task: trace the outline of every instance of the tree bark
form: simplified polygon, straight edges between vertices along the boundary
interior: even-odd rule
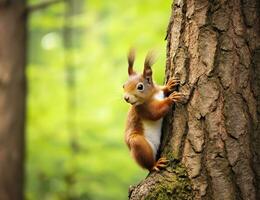
[[[187,98],[184,104],[174,106],[173,110],[165,119],[161,149],[161,155],[181,160],[183,166],[169,165],[164,172],[150,174],[147,178],[138,185],[130,190],[129,198],[133,200],[148,199],[187,199],[183,194],[195,199],[236,200],[234,199],[253,200],[260,199],[260,69],[259,2],[255,0],[223,0],[219,1],[205,0],[175,0],[172,6],[172,13],[167,32],[167,48],[166,81],[171,77],[179,77],[181,81],[179,91],[184,92]],[[183,186],[180,180],[180,174],[175,172],[176,168],[187,171],[189,181],[185,179]],[[192,195],[189,191],[189,184],[192,189]],[[178,190],[181,186],[182,190]]]
[[[24,165],[23,166],[24,156],[24,135],[25,113],[25,66],[26,50],[25,52],[26,42],[26,17],[24,13],[25,1],[9,1],[7,0],[5,4],[0,4],[0,199],[7,200],[12,200],[23,199]]]

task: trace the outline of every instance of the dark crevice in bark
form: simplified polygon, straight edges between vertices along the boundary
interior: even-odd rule
[[[203,174],[206,178],[206,180],[208,184],[206,190],[206,192],[204,196],[204,199],[213,199],[212,195],[213,193],[211,181],[211,177],[208,171],[206,166],[207,158],[206,152],[208,148],[209,142],[209,134],[206,128],[205,119],[204,117],[204,120],[202,122],[202,127],[204,131],[204,133],[205,141],[201,160],[202,160],[201,164],[202,166],[202,170],[201,174]]]
[[[251,133],[253,153],[253,165],[254,171],[256,175],[256,184],[255,182],[257,189],[257,198],[260,199],[260,133],[260,84],[260,46],[259,48],[254,51],[256,52],[253,52],[252,67],[251,76],[252,74],[252,79],[251,84],[253,89],[253,93],[256,100],[257,116],[257,118],[258,122],[254,124],[252,129],[253,129]]]
[[[178,158],[182,158],[183,156],[184,144],[185,140],[187,137],[187,135],[189,131],[189,127],[187,121],[186,121],[185,125],[185,129],[181,139],[181,145],[180,146]]]
[[[163,151],[167,146],[168,143],[169,145],[170,137],[171,139],[173,133],[172,133],[171,129],[172,131],[173,118],[174,120],[173,113],[173,109],[175,108],[172,108],[170,112],[167,114],[163,120],[162,132],[161,139],[161,143],[159,149],[158,156],[156,157],[160,157],[161,154],[162,156]]]
[[[230,175],[234,188],[235,192],[235,199],[238,200],[242,200],[242,194],[238,185],[236,181],[235,175],[236,176],[235,172],[233,171],[233,166],[234,166],[239,162],[237,161],[233,164],[234,165],[232,166],[229,161]],[[226,142],[224,139],[223,143],[224,141],[224,147],[225,155],[228,156],[227,145],[226,146]],[[229,137],[237,141],[237,138],[236,138],[231,135],[229,135]],[[222,89],[223,91],[223,88]]]
[[[242,200],[243,198],[242,197],[242,193],[236,181],[236,177],[235,179],[236,175],[234,171],[233,172],[232,166],[230,166],[231,168],[231,174],[232,180],[234,184],[235,190],[235,195],[236,195],[235,199],[238,200]]]

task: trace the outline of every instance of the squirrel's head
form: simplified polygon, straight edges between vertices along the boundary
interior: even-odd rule
[[[148,53],[145,60],[144,65],[143,73],[138,73],[133,70],[133,66],[135,58],[135,54],[133,50],[130,50],[129,54],[128,55],[128,73],[129,77],[127,81],[123,86],[124,90],[124,97],[125,101],[133,105],[140,105],[148,101],[154,95],[155,91],[154,82],[153,84],[152,75],[152,69],[151,67],[154,62],[154,57],[152,53]]]

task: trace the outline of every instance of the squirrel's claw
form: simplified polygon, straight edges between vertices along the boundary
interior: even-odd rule
[[[177,78],[171,78],[166,84],[166,86],[169,91],[173,91],[175,87],[179,85],[180,84],[180,80]]]
[[[170,94],[169,98],[174,102],[177,103],[175,102],[180,102],[184,101],[185,95],[183,93],[179,92],[173,92],[174,93]]]
[[[161,158],[157,161],[152,169],[152,171],[160,171],[160,169],[162,169],[166,167],[167,167],[167,166],[169,162],[170,161],[163,157]]]

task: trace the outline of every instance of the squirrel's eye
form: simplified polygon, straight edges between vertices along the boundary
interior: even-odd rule
[[[144,90],[144,87],[143,83],[138,83],[137,88],[137,90],[142,91]]]

